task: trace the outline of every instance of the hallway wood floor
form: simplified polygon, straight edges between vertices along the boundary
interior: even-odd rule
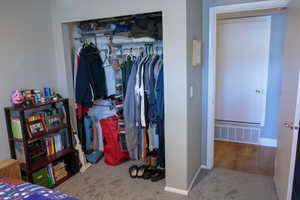
[[[235,143],[231,142],[215,141],[215,146],[214,148],[215,152],[214,156],[215,164],[214,168],[220,168],[232,170],[263,175],[270,176],[274,176],[274,165],[276,150],[276,148],[270,147],[265,147],[256,145]]]

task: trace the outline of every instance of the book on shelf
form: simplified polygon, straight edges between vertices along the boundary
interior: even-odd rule
[[[50,185],[49,183],[50,188],[52,186],[53,186],[59,181],[69,175],[66,169],[66,163],[65,165],[64,161],[59,161],[57,162],[56,162],[48,164],[47,168]]]
[[[47,155],[49,156],[54,154],[55,152],[56,154],[54,147],[54,141],[52,137],[49,137],[45,138],[45,139],[47,151]]]
[[[15,146],[16,158],[19,162],[24,163],[26,162],[25,156],[25,152],[23,143],[21,142],[15,142]]]
[[[50,163],[47,167],[49,180],[50,182],[49,186],[54,186],[56,182],[55,179],[52,166],[52,163]]]
[[[62,161],[61,161],[57,163],[53,166],[54,176],[56,181],[58,181],[62,179],[67,176],[68,176],[68,173],[66,169],[66,164]]]
[[[53,129],[62,127],[67,123],[64,111],[64,106],[60,107],[62,108],[58,108],[54,107],[38,111],[31,112],[26,118],[28,133],[30,138],[34,138],[36,136],[41,136],[41,135],[53,130]]]
[[[14,138],[19,139],[23,139],[22,132],[21,124],[20,119],[16,118],[12,118],[11,121],[11,125],[13,136]]]
[[[60,132],[52,134],[52,135],[45,138],[44,138],[46,145],[47,155],[49,156],[61,151],[69,147],[69,143],[67,141],[67,136],[65,131],[60,131]]]

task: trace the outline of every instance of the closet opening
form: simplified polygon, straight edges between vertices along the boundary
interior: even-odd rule
[[[274,165],[276,152],[278,128],[279,119],[281,74],[283,50],[277,50],[282,47],[284,36],[283,31],[281,28],[284,22],[285,9],[267,9],[269,10],[252,11],[233,13],[220,14],[217,18],[216,64],[215,79],[214,144],[214,167],[265,175],[270,176],[274,176]]]
[[[128,165],[127,173],[129,178],[143,178],[153,182],[162,181],[165,177],[164,104],[163,47],[162,12],[153,12],[155,13],[139,14],[101,19],[97,19],[68,23],[63,26],[66,53],[67,68],[69,78],[72,83],[71,94],[74,94],[76,114],[74,121],[82,152],[86,158],[82,164],[88,167],[87,163],[98,165]]]

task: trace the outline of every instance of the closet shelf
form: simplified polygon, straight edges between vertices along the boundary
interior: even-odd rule
[[[32,172],[47,166],[49,164],[64,157],[69,154],[75,151],[74,149],[70,148],[66,149],[65,149],[50,156],[44,157],[33,163],[32,162],[31,170],[27,169],[25,162],[20,164],[22,170],[26,172]]]
[[[157,40],[155,41],[143,41],[133,42],[135,41],[129,42],[121,42],[117,43],[111,42],[113,43],[106,42],[104,43],[98,42],[96,43],[103,44],[111,45],[117,47],[118,47],[126,45],[138,45],[153,44],[159,44],[163,42],[161,40]],[[108,37],[107,35],[99,36],[95,35],[97,36],[90,36],[93,37],[99,38]],[[72,38],[75,40],[82,40],[82,38],[78,37],[76,38]]]
[[[98,30],[86,32],[80,32],[81,35],[87,36],[91,35],[96,36],[98,34],[108,34],[112,35],[113,31],[112,29],[104,29],[102,30]]]
[[[160,44],[163,42],[161,41],[157,40],[152,42],[148,41],[133,42],[123,43],[112,43],[111,46],[116,47],[124,46],[129,45],[127,46],[132,45],[138,45],[153,44]]]

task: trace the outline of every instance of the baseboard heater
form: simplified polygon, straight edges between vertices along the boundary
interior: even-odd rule
[[[242,143],[251,144],[255,144],[259,145],[260,143],[261,129],[260,125],[256,124],[252,124],[237,122],[224,121],[220,121],[216,120],[215,125],[215,140],[225,141]]]

